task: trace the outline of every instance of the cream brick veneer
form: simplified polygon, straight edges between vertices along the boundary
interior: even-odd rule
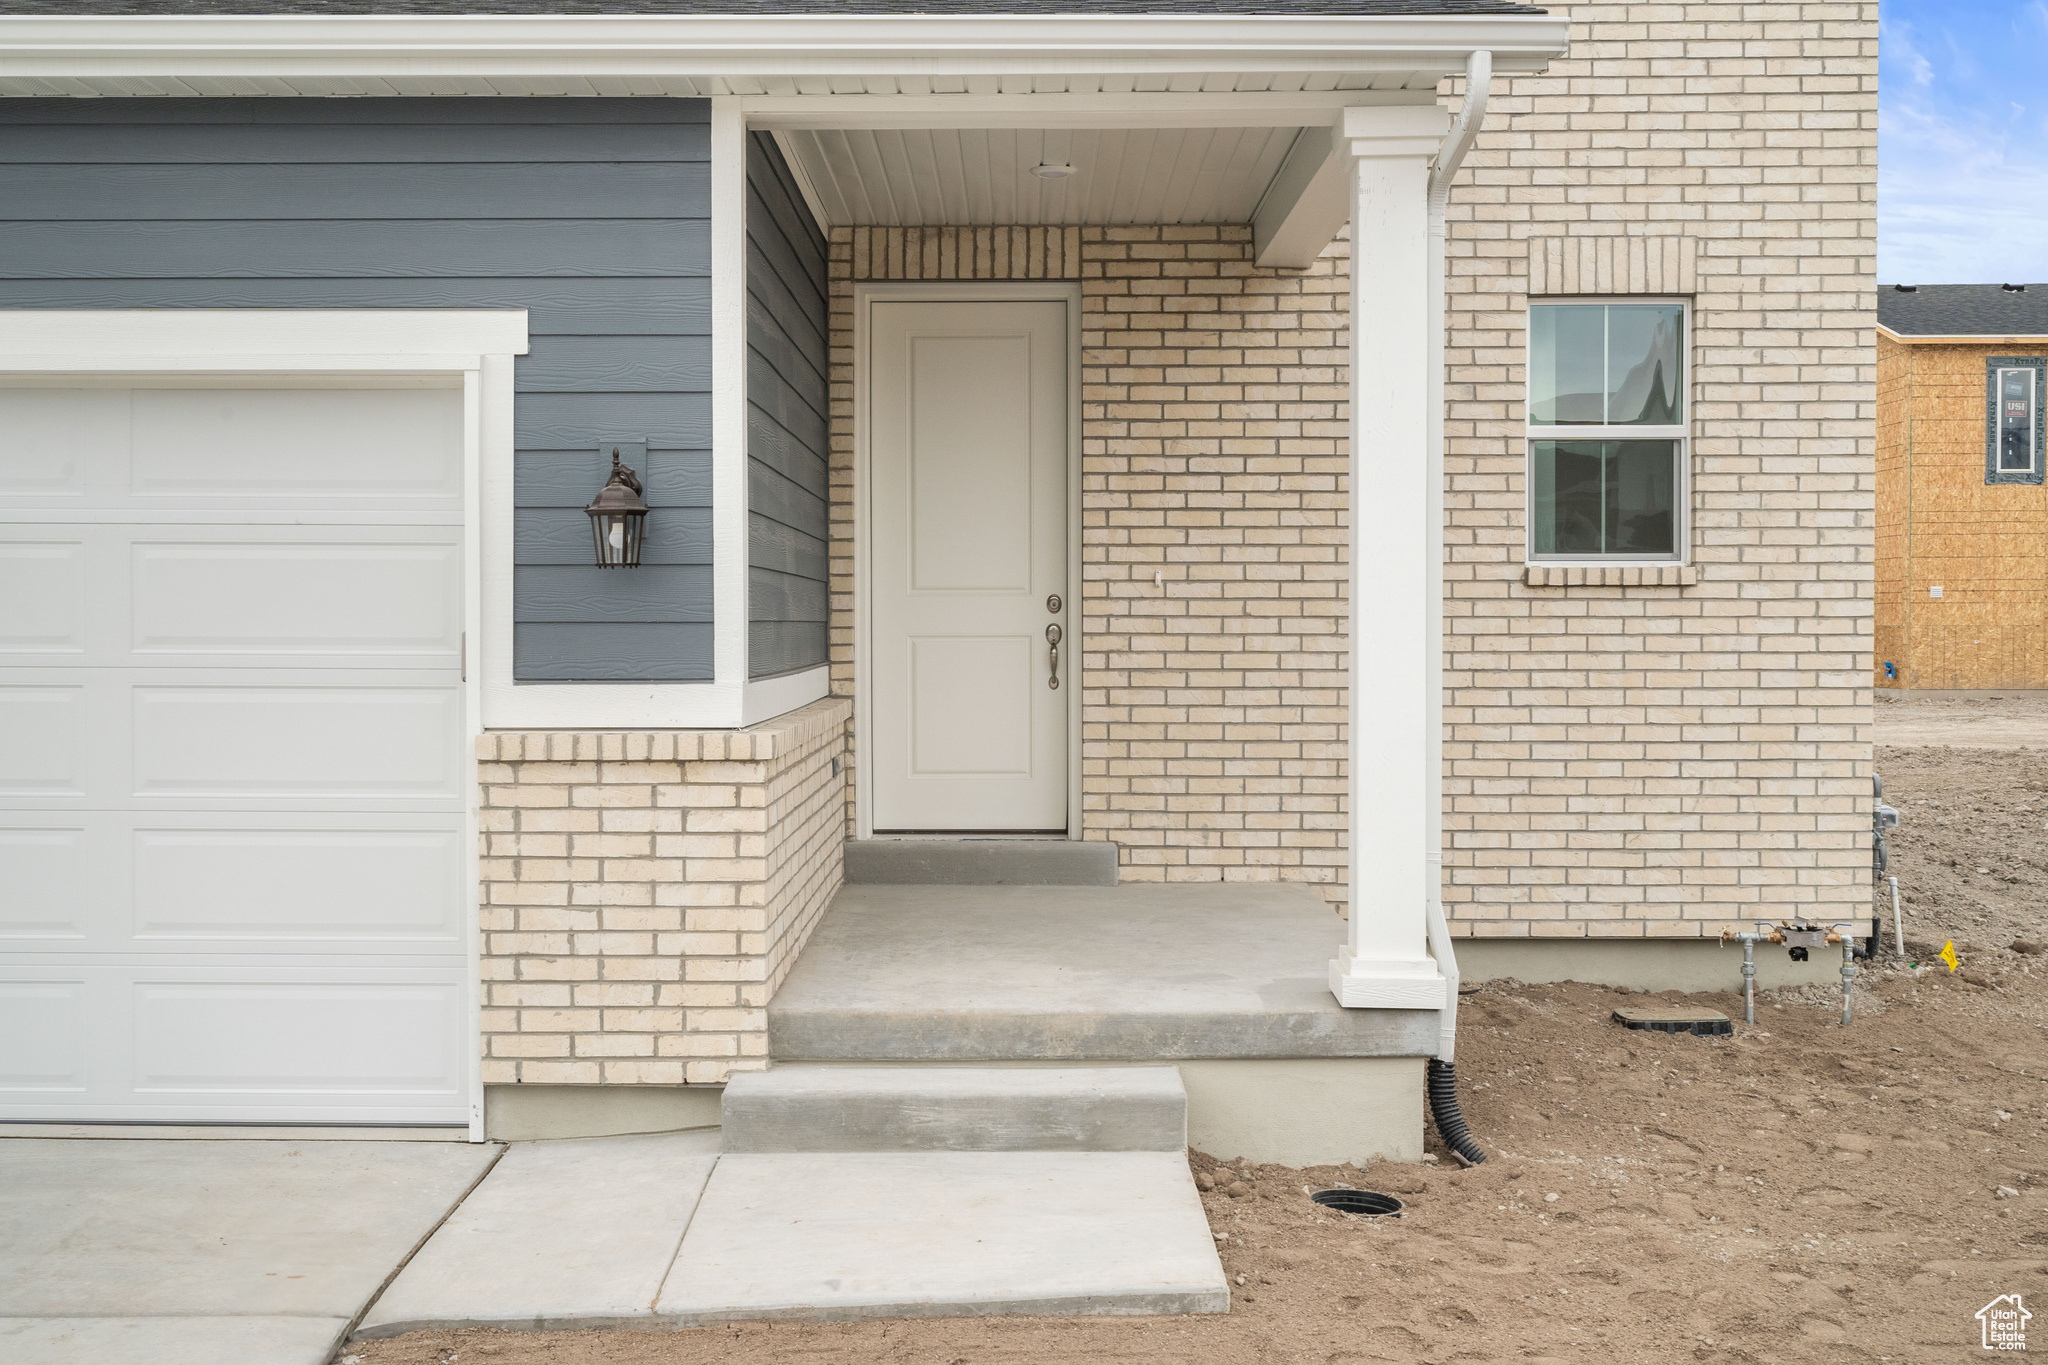
[[[1549,4],[1572,19],[1571,50],[1543,76],[1497,82],[1486,126],[1451,197],[1448,249],[1447,492],[1447,906],[1460,932],[1491,935],[1693,936],[1751,916],[1867,914],[1874,467],[1876,3]],[[1624,292],[1689,294],[1694,302],[1691,586],[1524,585],[1523,349],[1526,295]]]
[[[1543,76],[1498,81],[1488,122],[1451,199],[1447,379],[1446,902],[1461,934],[1696,937],[1763,914],[1843,917],[1867,905],[1873,418],[1876,5],[1571,4],[1572,53]],[[1346,252],[1341,242],[1305,273],[1256,268],[1242,227],[1080,228],[1084,438],[1082,634],[1085,834],[1121,843],[1128,880],[1300,879],[1343,899]],[[1541,292],[1682,292],[1695,300],[1691,563],[1677,570],[1529,573],[1524,563],[1523,345],[1532,273]],[[1004,278],[981,254],[946,250],[947,229],[903,239],[839,229],[833,238],[834,689],[852,691],[853,283],[866,278]]]
[[[766,1066],[765,1006],[841,883],[844,777],[836,765],[844,751],[849,703],[831,699],[740,731],[486,733],[477,743],[481,789],[484,1079],[485,1083],[720,1083],[732,1072]]]

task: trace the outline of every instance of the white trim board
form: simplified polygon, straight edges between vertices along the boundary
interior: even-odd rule
[[[873,733],[871,653],[869,646],[871,576],[867,568],[870,493],[868,373],[872,302],[881,301],[1060,301],[1068,306],[1068,559],[1067,592],[1074,645],[1068,683],[1068,840],[1082,839],[1082,756],[1081,703],[1086,644],[1083,616],[1081,368],[1082,291],[1078,281],[859,282],[854,285],[854,505],[853,530],[855,722],[848,746],[854,763],[855,838],[876,839],[873,824],[873,764],[862,761],[863,746]]]
[[[750,126],[781,131],[860,129],[1122,129],[1328,126],[1348,107],[1437,103],[1434,89],[1254,92],[982,95],[853,95],[741,96]]]
[[[64,374],[103,382],[114,362],[126,376],[168,374],[184,384],[207,372],[243,383],[250,374],[320,379],[339,372],[360,383],[365,361],[384,373],[432,376],[461,384],[464,395],[464,713],[461,765],[473,771],[475,739],[483,727],[482,670],[471,663],[475,642],[483,639],[484,588],[480,565],[485,532],[479,493],[483,468],[496,459],[510,481],[512,428],[511,393],[512,357],[527,352],[527,314],[522,310],[0,310],[0,370],[52,379]],[[470,1040],[481,1038],[480,846],[477,784],[465,783],[464,999]],[[480,1046],[467,1049],[468,1139],[484,1140]],[[503,529],[509,553],[510,518]]]

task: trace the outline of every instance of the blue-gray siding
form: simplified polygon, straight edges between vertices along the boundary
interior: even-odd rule
[[[162,99],[0,100],[0,307],[527,308],[532,350],[516,367],[515,674],[526,681],[699,680],[712,678],[708,102],[664,99]],[[610,443],[646,444],[643,474],[651,506],[644,568],[630,572],[596,570],[583,506],[602,484]]]
[[[747,276],[749,515],[749,675],[763,677],[823,665],[829,658],[827,247],[771,134],[754,133],[748,141]]]

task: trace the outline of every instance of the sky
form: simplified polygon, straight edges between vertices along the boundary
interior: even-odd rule
[[[1880,0],[1879,283],[2048,283],[2048,0]]]

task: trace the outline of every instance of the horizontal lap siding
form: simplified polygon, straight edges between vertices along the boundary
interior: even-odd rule
[[[747,224],[749,457],[749,604],[750,676],[763,677],[826,664],[829,628],[826,246],[771,136],[756,133],[749,139]]]
[[[389,99],[0,101],[0,308],[526,308],[532,352],[517,363],[514,670],[522,681],[705,680],[712,678],[708,103],[694,100]],[[595,569],[583,506],[604,482],[609,442],[646,447],[641,469],[651,507],[643,569],[627,574]]]

